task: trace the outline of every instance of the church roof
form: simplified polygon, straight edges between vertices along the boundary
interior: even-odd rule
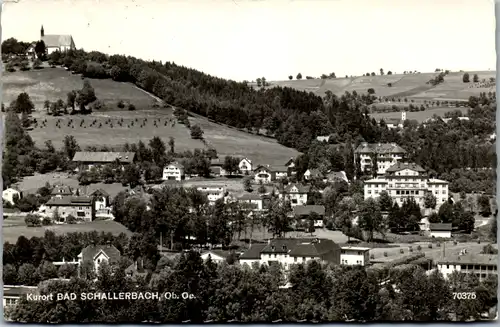
[[[45,35],[41,37],[41,40],[44,41],[45,45],[47,48],[54,47],[59,47],[66,46],[70,47],[73,45],[74,47],[74,42],[72,36],[70,35]]]

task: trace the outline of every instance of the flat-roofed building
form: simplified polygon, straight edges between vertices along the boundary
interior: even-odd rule
[[[369,253],[370,248],[364,247],[356,247],[346,246],[341,248],[341,265],[356,265],[365,266],[370,264]]]

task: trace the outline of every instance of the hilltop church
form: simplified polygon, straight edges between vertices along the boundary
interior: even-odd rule
[[[62,52],[70,50],[77,50],[73,39],[71,35],[46,35],[44,32],[43,24],[40,33],[40,40],[44,41],[46,47],[46,51],[49,56],[53,52],[58,51]]]

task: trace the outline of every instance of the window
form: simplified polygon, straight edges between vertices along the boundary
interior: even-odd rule
[[[306,261],[306,257],[302,257],[302,261],[305,262]]]
[[[396,195],[400,195],[400,191],[398,190],[396,190]]]
[[[449,265],[446,265],[446,268],[449,269]]]
[[[371,194],[371,190],[369,190],[368,189],[367,194]]]
[[[446,190],[442,190],[442,194],[446,194]]]
[[[294,262],[297,262],[297,257],[294,257]]]

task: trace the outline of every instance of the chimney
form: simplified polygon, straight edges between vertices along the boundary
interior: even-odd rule
[[[271,247],[272,251],[275,251],[275,246],[273,244]]]

